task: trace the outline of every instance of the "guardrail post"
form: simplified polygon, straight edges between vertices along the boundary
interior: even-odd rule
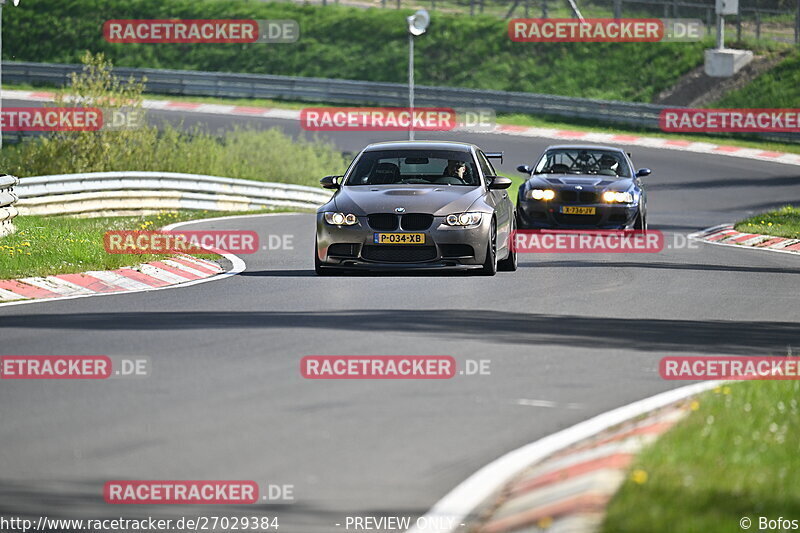
[[[711,8],[707,8],[706,13],[706,23],[707,35],[711,35],[713,26],[714,26],[712,13],[712,9]]]
[[[738,16],[737,14],[736,27],[736,32],[737,38],[736,38],[738,42],[741,42],[742,34],[742,27],[741,14],[739,14]]]
[[[542,13],[542,18],[546,19],[549,18],[547,0],[542,0],[542,7],[541,5]]]
[[[616,19],[621,19],[622,17],[622,0],[614,0],[613,5],[613,13],[614,11],[613,17]]]
[[[760,13],[761,12],[756,9],[755,13],[756,21],[756,39],[760,39],[761,35],[761,18]]]
[[[795,44],[800,45],[800,0],[797,0],[797,10],[795,16],[795,29],[794,33],[795,37]]]

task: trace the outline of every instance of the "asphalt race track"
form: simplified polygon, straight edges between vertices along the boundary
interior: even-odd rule
[[[152,377],[93,381],[4,381],[0,391],[0,514],[83,518],[241,514],[278,516],[282,531],[303,533],[336,532],[347,516],[420,515],[475,470],[508,451],[600,413],[685,383],[661,380],[657,361],[667,355],[782,355],[800,351],[800,258],[794,255],[699,244],[668,249],[656,254],[530,254],[522,256],[519,271],[490,277],[436,274],[318,277],[313,274],[313,215],[252,216],[204,223],[193,228],[256,230],[266,243],[269,235],[292,235],[293,250],[267,250],[243,257],[248,268],[240,275],[187,288],[0,307],[0,335],[4,353],[22,355],[145,355],[153,359]],[[728,157],[633,147],[635,165],[654,169],[648,183],[650,227],[665,231],[667,244],[683,243],[686,233],[787,203],[800,203],[800,167]],[[103,483],[116,479],[237,479],[294,486],[295,502],[243,507],[110,506],[102,500]],[[304,355],[452,355],[463,370],[466,360],[490,360],[491,375],[458,375],[450,380],[323,381],[302,379],[299,364]],[[533,162],[549,141],[482,133],[449,136],[507,153],[501,170],[510,173],[519,164]],[[243,123],[300,133],[296,122],[163,112],[154,116],[219,130]],[[375,133],[327,135],[341,150],[358,151],[365,143],[400,137]]]

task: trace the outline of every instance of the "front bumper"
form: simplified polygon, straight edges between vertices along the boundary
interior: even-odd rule
[[[518,203],[519,229],[559,228],[564,229],[629,229],[633,227],[639,208],[638,204],[621,205],[607,204],[566,204],[534,200],[523,200]],[[560,213],[560,206],[568,206],[580,207],[595,207],[595,215],[566,215]]]
[[[377,230],[370,227],[366,217],[358,217],[358,223],[352,226],[332,225],[325,222],[323,213],[317,213],[316,230],[317,247],[316,252],[322,267],[373,270],[410,270],[450,268],[462,269],[481,268],[485,259],[491,225],[491,215],[485,213],[479,225],[469,228],[446,226],[443,216],[435,216],[429,229],[416,231],[392,230]],[[374,233],[424,233],[426,244],[414,245],[374,244]]]

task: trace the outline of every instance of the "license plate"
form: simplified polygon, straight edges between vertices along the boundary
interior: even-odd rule
[[[592,215],[596,214],[596,207],[569,206],[561,206],[561,214],[586,215]]]
[[[374,244],[416,244],[420,245],[425,243],[425,233],[374,233]]]

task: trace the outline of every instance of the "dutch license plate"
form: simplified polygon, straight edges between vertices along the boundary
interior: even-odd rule
[[[561,214],[584,215],[592,215],[596,214],[596,207],[569,206],[561,206]]]
[[[374,233],[374,244],[418,244],[420,245],[425,243],[425,233]]]

